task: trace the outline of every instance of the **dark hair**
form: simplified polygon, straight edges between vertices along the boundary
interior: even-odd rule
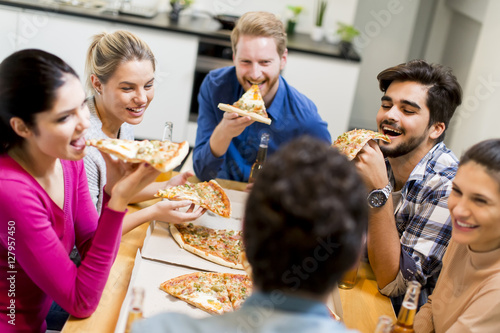
[[[60,58],[44,51],[33,49],[26,49],[14,53],[2,61],[0,67],[0,153],[5,153],[12,147],[22,143],[23,139],[14,132],[10,125],[10,118],[15,117],[21,118],[28,127],[34,127],[34,115],[51,109],[55,100],[57,89],[65,83],[64,74],[71,74],[78,77],[75,71]]]
[[[446,130],[453,115],[456,109],[462,103],[462,89],[451,69],[437,64],[430,64],[423,60],[413,60],[408,62],[386,69],[378,74],[377,78],[379,82],[380,90],[385,93],[390,85],[394,81],[412,81],[428,87],[427,98],[426,104],[430,111],[429,126],[441,122],[445,124],[445,129],[442,135],[435,141],[440,142],[444,140]]]
[[[269,158],[256,181],[247,201],[243,231],[243,235],[247,258],[252,267],[254,284],[263,291],[281,290],[286,291],[300,290],[317,295],[322,295],[329,290],[354,263],[358,257],[367,224],[366,190],[353,164],[337,151],[324,142],[306,136],[295,140],[283,147]],[[296,270],[302,270],[301,274]]]
[[[466,164],[471,161],[483,166],[492,178],[496,179],[500,186],[500,139],[489,139],[478,143],[469,148],[462,156],[460,160],[460,165]]]

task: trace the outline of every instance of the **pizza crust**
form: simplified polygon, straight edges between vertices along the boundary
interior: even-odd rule
[[[89,139],[87,140],[86,141],[86,145],[94,147],[103,152],[106,153],[113,155],[121,160],[132,163],[138,163],[143,162],[140,160],[132,157],[132,152],[135,156],[135,152],[130,151],[131,155],[127,155],[118,150],[114,149],[111,149],[103,145],[100,145],[99,142],[103,140],[99,139]]]
[[[238,108],[229,104],[219,103],[218,108],[224,111],[229,112],[236,113],[242,117],[247,116],[251,118],[252,120],[270,125],[272,121],[270,118],[267,118],[255,113],[246,111]]]
[[[229,198],[222,187],[218,183],[218,182],[212,179],[208,183],[214,190],[214,191],[219,193],[221,194],[221,198],[220,199],[223,203],[226,208],[223,213],[218,215],[223,217],[228,218],[231,216],[231,203]]]
[[[187,251],[220,265],[231,268],[236,269],[244,270],[244,266],[240,263],[236,264],[225,260],[224,259],[205,252],[197,248],[196,248],[189,244],[186,244],[183,239],[181,234],[173,223],[169,223],[169,228],[172,236],[179,246]]]

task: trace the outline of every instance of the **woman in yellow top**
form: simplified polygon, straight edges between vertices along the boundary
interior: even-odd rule
[[[448,204],[451,215],[453,229],[451,242],[443,259],[443,267],[436,286],[427,303],[417,313],[414,326],[416,332],[499,332],[500,328],[500,139],[493,139],[478,143],[465,152],[461,159],[459,169],[453,182],[452,191],[448,200]]]

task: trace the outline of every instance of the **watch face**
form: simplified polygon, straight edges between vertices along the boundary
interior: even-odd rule
[[[374,208],[380,207],[384,205],[387,199],[385,195],[382,191],[375,191],[371,193],[370,194],[368,198],[368,202],[371,207],[376,207]]]

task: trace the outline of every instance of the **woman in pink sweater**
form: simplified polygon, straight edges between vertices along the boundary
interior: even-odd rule
[[[93,313],[98,303],[120,243],[122,222],[129,199],[159,175],[152,167],[145,165],[128,165],[105,157],[109,173],[112,177],[108,177],[102,213],[98,216],[89,194],[86,175],[82,159],[85,154],[85,134],[89,124],[89,113],[85,101],[85,94],[77,75],[72,68],[55,56],[40,50],[23,50],[10,55],[0,65],[0,272],[0,332],[46,332],[45,318],[52,302],[55,301],[75,317],[86,317]],[[68,256],[75,244],[82,256],[82,264],[77,268]]]
[[[500,139],[493,139],[478,143],[469,149],[461,159],[459,169],[453,182],[452,191],[448,200],[448,204],[452,220],[452,238],[443,260],[443,267],[436,286],[427,303],[417,313],[414,326],[416,332],[468,332],[495,333],[500,331]]]

